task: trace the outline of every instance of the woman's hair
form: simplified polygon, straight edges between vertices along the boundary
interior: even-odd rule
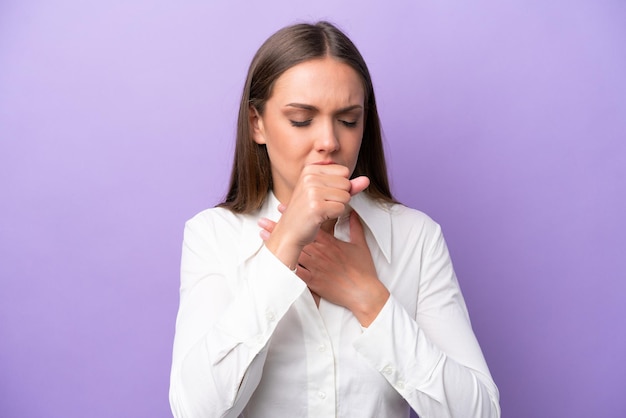
[[[252,138],[250,124],[250,106],[254,106],[260,115],[263,114],[265,103],[270,99],[274,83],[284,72],[298,64],[310,60],[330,56],[352,67],[362,79],[365,93],[365,123],[362,141],[356,165],[352,177],[364,175],[370,179],[370,185],[365,191],[369,196],[383,201],[394,202],[389,186],[383,148],[381,130],[371,78],[362,56],[349,38],[332,24],[322,21],[315,24],[298,24],[281,29],[266,40],[255,55],[249,69],[241,100],[238,118],[235,154],[229,189],[225,201],[218,205],[229,209],[237,213],[249,213],[261,208],[268,193],[272,188],[270,161],[265,145],[256,143]]]

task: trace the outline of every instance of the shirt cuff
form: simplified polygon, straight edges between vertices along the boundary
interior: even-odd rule
[[[222,346],[224,352],[216,355],[217,359],[226,354],[234,345],[243,344],[249,346],[254,352],[260,349],[266,344],[278,323],[298,297],[302,294],[306,286],[294,273],[271,253],[264,245],[255,256],[250,259],[241,267],[243,276],[241,285],[235,290],[238,294],[236,299],[229,307],[217,325],[216,330],[231,342]]]
[[[416,322],[396,299],[391,295],[376,318],[353,343],[354,348],[361,354],[370,365],[380,372],[387,381],[406,399],[410,398],[415,390],[428,385],[432,373],[440,364],[442,352],[428,341]]]

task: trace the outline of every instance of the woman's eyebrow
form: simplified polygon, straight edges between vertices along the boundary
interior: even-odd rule
[[[318,111],[318,109],[314,106],[306,104],[298,103],[290,103],[285,106],[288,107],[293,107],[305,110],[312,111]],[[362,105],[356,104],[355,105],[351,105],[340,109],[335,112],[336,114],[340,114],[348,112],[357,109],[362,109],[363,107]]]
[[[350,112],[350,111],[358,109],[363,109],[363,106],[358,104],[353,105],[349,106],[340,109],[335,113],[340,114]]]
[[[285,106],[287,107],[293,107],[305,110],[311,111],[315,111],[319,110],[314,106],[300,103],[290,103]]]

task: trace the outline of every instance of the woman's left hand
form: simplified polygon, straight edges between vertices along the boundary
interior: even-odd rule
[[[305,246],[299,258],[296,274],[305,282],[311,291],[330,302],[347,308],[353,313],[362,326],[366,327],[370,325],[376,317],[386,302],[389,296],[389,292],[378,278],[372,258],[365,237],[363,227],[357,214],[353,210],[350,214],[350,242],[345,242],[337,239],[332,235],[322,230],[317,233],[314,242]],[[268,238],[276,223],[264,218],[259,221],[259,225],[262,229],[261,235],[264,239]]]

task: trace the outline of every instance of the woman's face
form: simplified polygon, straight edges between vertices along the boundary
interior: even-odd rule
[[[279,201],[287,203],[304,167],[310,164],[329,163],[339,164],[348,167],[352,174],[356,164],[363,134],[364,124],[364,91],[360,76],[350,66],[330,57],[302,62],[289,69],[276,80],[270,99],[266,102],[263,115],[259,115],[255,110],[251,108],[251,121],[253,137],[256,143],[266,145],[272,170],[273,190]]]

